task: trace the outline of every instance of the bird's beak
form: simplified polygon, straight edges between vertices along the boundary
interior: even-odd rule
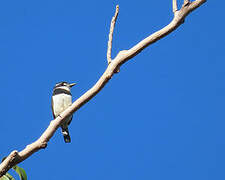
[[[68,86],[73,87],[75,84],[76,86],[76,83],[72,83]]]

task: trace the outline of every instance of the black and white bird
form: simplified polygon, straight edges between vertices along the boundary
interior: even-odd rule
[[[66,109],[72,104],[72,95],[70,90],[72,86],[73,86],[77,83],[73,83],[69,84],[68,82],[60,82],[56,84],[53,90],[52,101],[52,111],[54,119],[57,117]],[[71,142],[71,140],[68,129],[68,125],[71,123],[72,119],[73,116],[71,114],[71,116],[67,118],[61,126],[61,128],[65,143],[67,143]]]

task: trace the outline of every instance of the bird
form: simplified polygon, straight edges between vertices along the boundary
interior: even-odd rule
[[[52,111],[54,119],[56,118],[66,109],[72,104],[72,100],[71,87],[72,87],[77,84],[75,83],[69,83],[64,81],[62,82],[56,83],[53,89],[53,95],[52,93],[51,103]],[[71,122],[73,117],[73,115],[70,115],[61,125],[61,129],[64,139],[65,143],[70,143],[71,141],[70,135],[69,133],[68,126]]]

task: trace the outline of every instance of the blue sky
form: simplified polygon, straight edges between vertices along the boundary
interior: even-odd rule
[[[225,26],[222,20],[225,2],[213,3],[210,0],[187,17],[185,23],[174,32],[146,49],[140,54],[122,66],[120,73],[115,75],[100,93],[74,114],[74,118],[70,128],[72,144],[65,144],[59,130],[51,140],[46,149],[38,152],[19,165],[26,170],[29,179],[36,180],[42,179],[51,180],[63,179],[98,180],[154,180],[225,180],[225,156],[225,121],[225,73],[224,36]],[[171,0],[151,1],[144,0],[134,1],[102,1],[42,0],[36,1],[21,0],[0,1],[0,48],[1,86],[0,91],[1,129],[0,152],[1,156],[7,156],[13,149],[21,150],[28,144],[37,139],[49,124],[52,117],[50,105],[52,89],[55,83],[61,81],[78,82],[72,90],[74,100],[80,96],[96,82],[106,68],[106,54],[109,26],[116,4],[120,4],[120,11],[115,30],[113,45],[113,57],[121,50],[128,49],[150,34],[168,24],[173,17]]]

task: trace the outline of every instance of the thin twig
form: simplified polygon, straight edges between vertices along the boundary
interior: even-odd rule
[[[7,171],[15,165],[23,161],[39,150],[47,147],[47,143],[54,134],[60,125],[60,124],[64,122],[66,118],[70,116],[86,103],[92,99],[106,84],[109,81],[119,68],[119,67],[133,57],[140,53],[143,49],[159,40],[175,30],[177,28],[183,23],[186,16],[191,12],[207,1],[205,0],[197,0],[190,2],[184,6],[178,11],[174,14],[174,18],[168,25],[156,32],[146,38],[128,50],[124,50],[119,52],[115,58],[111,61],[103,74],[100,78],[95,85],[86,92],[79,98],[68,108],[62,113],[56,119],[51,121],[50,124],[38,140],[31,144],[26,146],[23,150],[17,153],[17,151],[13,151],[0,165],[0,177],[4,175]],[[115,15],[115,19],[117,18],[118,11]]]
[[[178,10],[177,5],[177,0],[173,0],[172,4],[173,6],[173,13],[174,13]]]
[[[109,38],[108,42],[107,57],[108,65],[110,64],[112,60],[111,57],[112,42],[114,29],[117,18],[119,11],[119,5],[117,5],[116,8],[115,14],[112,18],[110,27]]]

